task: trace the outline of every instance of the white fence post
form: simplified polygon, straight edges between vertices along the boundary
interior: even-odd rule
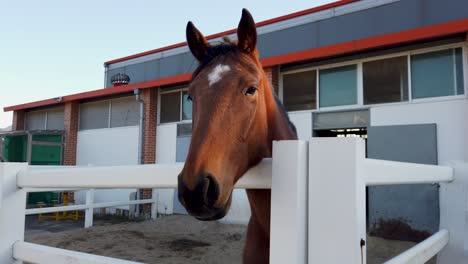
[[[454,180],[450,183],[441,183],[439,191],[440,207],[440,229],[447,229],[449,232],[449,242],[438,255],[437,259],[437,263],[463,264],[468,263],[468,256],[465,255],[465,244],[468,240],[467,212],[468,176],[468,163],[452,162],[450,166],[454,168]]]
[[[357,264],[366,263],[366,246],[360,243],[366,241],[365,201],[365,183],[360,171],[365,157],[365,148],[364,141],[359,138],[312,138],[309,145],[309,229],[308,250],[310,263],[346,264]]]
[[[28,168],[26,163],[0,163],[0,194],[2,195],[0,209],[0,263],[4,264],[19,263],[13,259],[13,244],[18,241],[23,241],[24,237],[25,219],[26,193],[25,191],[17,188],[17,173],[22,169]]]
[[[153,202],[151,204],[151,218],[152,220],[156,220],[157,218],[157,189],[152,189],[152,198]]]
[[[271,207],[271,224],[270,247],[270,263],[274,264],[281,263],[307,263],[307,176],[308,172],[307,167],[307,142],[303,141],[273,141],[273,151]]]
[[[87,228],[92,227],[93,225],[93,221],[94,209],[93,204],[94,206],[94,189],[89,189],[86,193],[86,202],[85,219],[85,223],[84,227]]]

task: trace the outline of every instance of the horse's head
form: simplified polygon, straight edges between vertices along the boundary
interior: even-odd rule
[[[180,201],[190,214],[201,220],[214,220],[224,217],[229,209],[234,185],[239,178],[251,167],[257,164],[264,157],[270,154],[271,142],[268,144],[267,97],[271,97],[270,101],[274,99],[264,72],[259,61],[256,45],[257,41],[257,35],[254,20],[248,11],[244,9],[237,31],[238,41],[234,42],[226,40],[222,44],[210,45],[205,38],[190,21],[187,25],[186,33],[188,45],[192,53],[199,63],[199,67],[194,73],[189,89],[189,98],[193,101],[192,122],[192,138],[187,158],[183,169],[179,176],[178,187]]]

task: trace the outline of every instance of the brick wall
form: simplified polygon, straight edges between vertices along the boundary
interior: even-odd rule
[[[79,114],[79,102],[75,101],[65,103],[64,110],[64,140],[63,161],[63,165],[76,165],[77,141],[78,126]],[[72,203],[74,202],[74,192],[69,192],[69,202]]]
[[[64,112],[64,148],[63,165],[76,165],[77,138],[78,128],[79,108],[79,104],[75,101],[65,103]]]
[[[13,116],[12,129],[14,131],[20,131],[25,130],[25,115],[26,115],[24,110],[18,110],[13,112]]]
[[[278,96],[279,92],[279,68],[278,66],[274,66],[272,67],[268,67],[264,68],[265,73],[267,78],[272,86],[273,89]]]
[[[156,136],[157,118],[157,114],[158,88],[150,88],[148,89],[143,89],[141,94],[141,98],[144,102],[145,106],[144,119],[144,125],[143,148],[143,164],[154,164],[156,160]],[[152,199],[152,189],[140,189],[140,195],[141,199]],[[146,204],[142,206],[143,214],[148,217],[151,213],[151,204]]]
[[[154,164],[156,160],[156,138],[157,116],[157,110],[158,92],[157,88],[149,88],[142,91],[141,97],[144,102],[145,106],[144,128],[143,147],[143,164]]]

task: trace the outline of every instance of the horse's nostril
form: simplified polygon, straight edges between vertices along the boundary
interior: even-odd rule
[[[187,206],[185,204],[184,198],[184,195],[183,195],[186,189],[187,189],[182,179],[182,173],[178,175],[178,198],[180,202],[183,206]]]
[[[202,173],[199,177],[200,180],[196,186],[192,189],[188,188],[183,179],[182,174],[179,175],[178,180],[178,196],[179,200],[184,207],[188,210],[194,212],[202,210],[207,207],[209,208],[214,206],[218,199],[220,195],[219,185],[213,176],[209,173]]]
[[[212,175],[209,174],[205,177],[204,182],[204,191],[205,201],[206,205],[211,206],[213,206],[216,202],[219,196],[219,186],[217,182]]]

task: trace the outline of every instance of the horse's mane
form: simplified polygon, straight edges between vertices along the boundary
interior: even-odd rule
[[[280,100],[279,99],[275,92],[273,90],[274,97],[279,110],[280,110],[280,112],[287,121],[290,127],[293,131],[296,136],[297,136],[297,130],[295,126],[291,121],[287,112],[284,106]]]
[[[217,44],[211,45],[208,48],[202,60],[200,61],[198,66],[193,73],[192,79],[196,77],[200,72],[206,66],[217,57],[221,55],[225,55],[229,53],[236,53],[240,52],[236,42],[231,40],[227,36],[223,37],[223,41]],[[275,91],[272,89],[273,94],[278,108],[283,116],[287,121],[290,127],[294,132],[297,137],[297,131],[295,125],[290,121],[289,116],[284,106],[279,99]]]

